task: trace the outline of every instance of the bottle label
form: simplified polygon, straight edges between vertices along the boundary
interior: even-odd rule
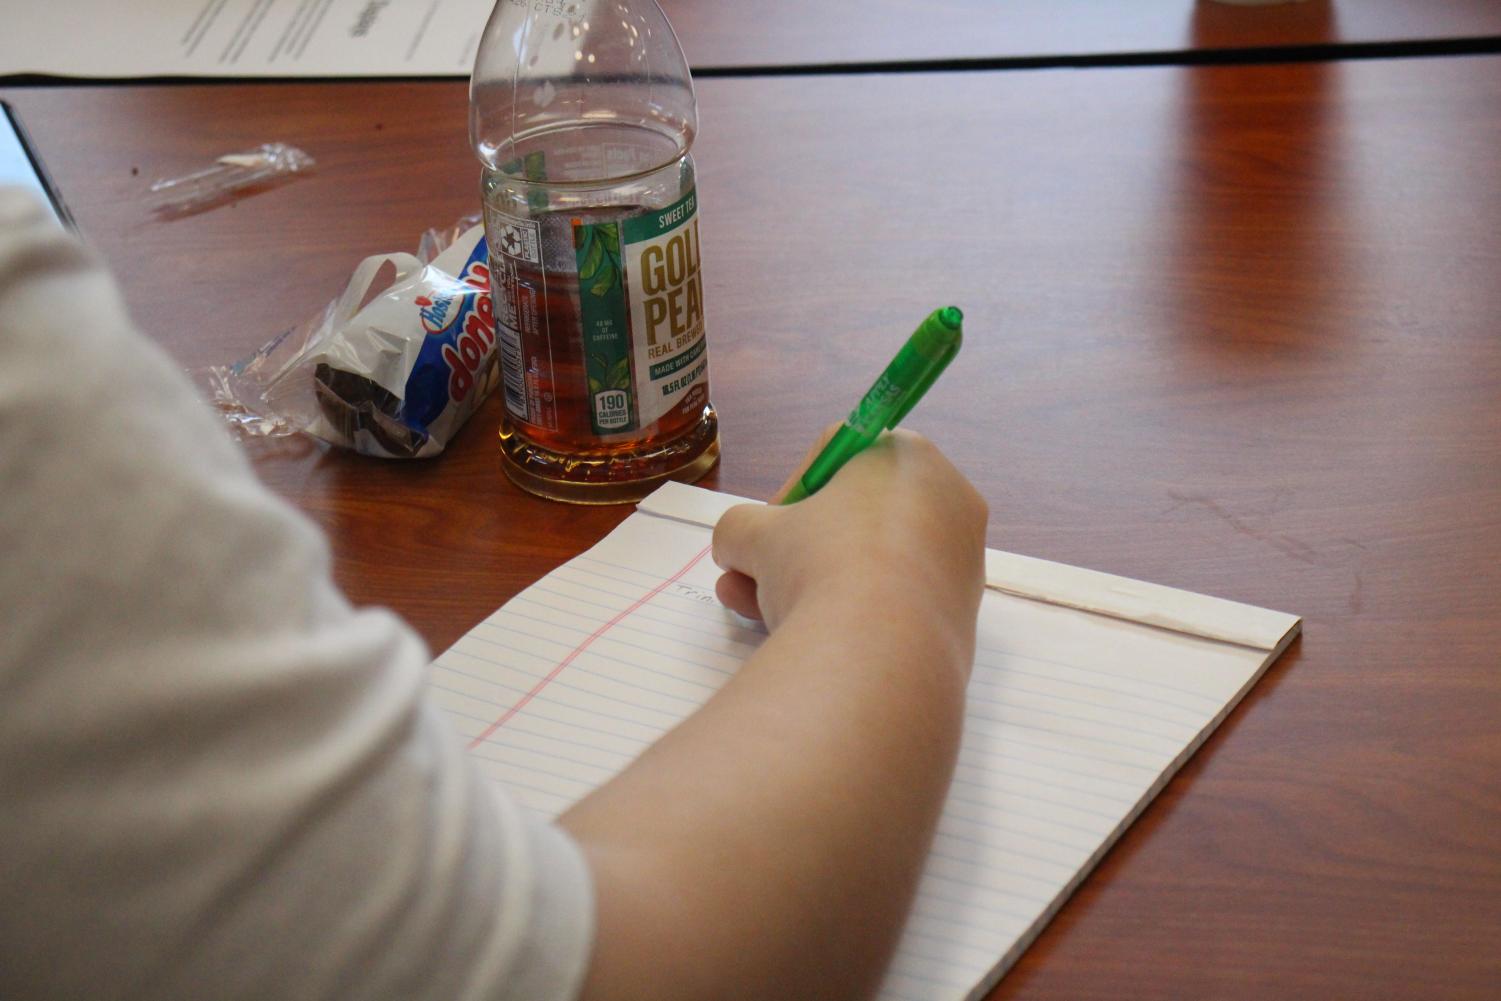
[[[537,329],[544,307],[535,284],[520,280],[520,269],[529,268],[540,277],[542,273],[541,234],[538,222],[497,214],[492,227],[497,230],[491,239],[491,275],[500,351],[504,396],[507,409],[519,419],[537,421],[541,409],[533,381],[526,378],[524,359],[524,331]]]
[[[573,230],[575,253],[578,265],[582,351],[593,432],[602,436],[637,428],[631,366],[630,337],[625,298],[619,221],[593,224],[574,223]]]
[[[669,207],[619,221],[574,225],[574,244],[578,265],[584,364],[594,433],[608,436],[651,426],[707,378],[696,192],[691,191]]]

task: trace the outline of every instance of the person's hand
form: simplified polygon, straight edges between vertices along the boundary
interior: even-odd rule
[[[928,440],[914,433],[900,430],[887,434],[852,460],[816,495],[789,506],[742,505],[726,511],[714,531],[713,558],[726,571],[716,586],[721,602],[743,615],[763,619],[772,630],[802,607],[820,607],[825,615],[866,612],[871,618],[900,619],[918,629],[939,629],[972,642],[982,584],[987,506],[971,485]]]

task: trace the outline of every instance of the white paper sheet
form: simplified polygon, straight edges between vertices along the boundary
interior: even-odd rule
[[[495,0],[159,0],[153,3],[122,4],[114,0],[71,0],[48,6],[44,16],[9,16],[0,37],[0,73],[34,73],[105,78],[177,75],[255,77],[467,76],[472,68],[478,42]]]
[[[991,563],[1004,569],[1003,590],[988,590],[983,601],[960,760],[909,922],[879,997],[888,1001],[952,1001],[981,995],[1005,972],[1123,831],[1243,696],[1299,630],[1295,616],[996,552]],[[765,635],[722,608],[712,594],[718,571],[708,557],[711,524],[736,498],[669,483],[601,543],[523,592],[437,658],[429,684],[488,774],[538,813],[553,817],[625,767],[647,745],[708,699]],[[1079,608],[1079,596],[1115,595],[1150,618],[1172,617],[1172,629],[1130,621],[1119,606],[1100,613]],[[1205,637],[1229,631],[1238,643]]]

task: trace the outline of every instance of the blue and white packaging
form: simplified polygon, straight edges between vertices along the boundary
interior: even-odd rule
[[[424,256],[399,253],[368,257],[356,268],[343,294],[318,318],[279,337],[239,364],[212,368],[206,372],[212,399],[240,431],[253,436],[272,436],[300,431],[363,454],[393,458],[424,458],[438,455],[500,381],[487,249],[482,226],[472,225],[459,231],[431,232],[424,237]]]

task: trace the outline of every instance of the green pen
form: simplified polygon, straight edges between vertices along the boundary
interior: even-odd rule
[[[790,504],[808,497],[826,485],[844,464],[875,441],[884,430],[894,428],[919,400],[958,352],[962,342],[962,312],[958,307],[948,306],[934,311],[924,320],[799,479],[794,484],[780,503]]]

